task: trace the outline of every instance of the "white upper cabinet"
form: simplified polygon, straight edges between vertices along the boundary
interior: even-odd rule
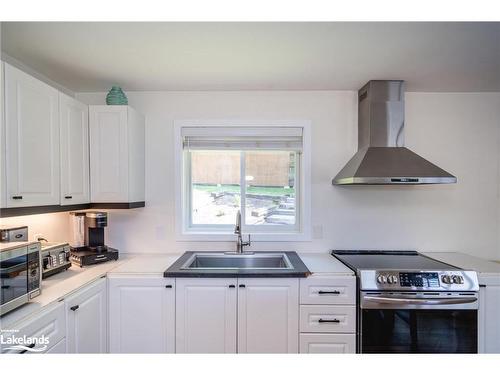
[[[88,106],[60,92],[59,97],[60,127],[60,144],[61,184],[60,201],[61,205],[68,205],[90,203],[89,162],[89,141]]]
[[[59,147],[59,96],[57,90],[14,67],[5,63],[4,69],[5,75],[5,137],[4,141],[5,153],[6,190],[5,207],[16,207],[58,205],[60,200]]]
[[[257,279],[238,279],[238,353],[298,353],[299,339],[299,284],[298,279],[261,278]]]
[[[145,158],[144,154],[145,140],[145,118],[129,106],[90,106],[89,110],[90,120],[90,168],[91,190],[91,203],[124,203],[143,202],[145,198]]]

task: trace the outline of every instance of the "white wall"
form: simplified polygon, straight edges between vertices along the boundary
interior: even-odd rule
[[[423,251],[459,251],[491,259],[500,259],[500,186],[500,93],[407,93],[406,98],[406,145],[458,177],[457,185],[386,187],[333,187],[330,180],[354,153],[357,146],[357,122],[356,93],[344,91],[249,91],[245,92],[127,92],[131,105],[146,115],[146,208],[127,211],[114,211],[110,213],[108,236],[109,244],[125,252],[175,252],[204,249],[232,249],[233,243],[196,243],[176,242],[174,228],[174,185],[173,121],[177,119],[218,119],[222,118],[271,120],[302,119],[312,120],[312,203],[313,241],[300,243],[260,243],[253,245],[252,249],[286,249],[306,251],[326,251],[330,249],[382,248],[393,249],[417,249]],[[76,96],[89,104],[104,104],[104,93],[86,94]]]

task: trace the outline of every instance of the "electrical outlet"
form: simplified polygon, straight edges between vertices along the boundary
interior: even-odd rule
[[[33,239],[34,241],[38,241],[39,238],[44,238],[46,239],[45,235],[42,233],[35,233]]]

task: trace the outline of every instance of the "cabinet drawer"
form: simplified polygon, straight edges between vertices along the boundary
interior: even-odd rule
[[[16,337],[21,337],[25,335],[30,338],[40,338],[44,336],[48,339],[48,343],[39,342],[32,348],[35,350],[39,349],[41,353],[45,353],[66,337],[66,322],[64,304],[63,302],[58,302],[52,306],[30,319],[8,329],[16,332],[11,333]],[[2,353],[14,353],[12,354],[23,352],[23,349],[7,350],[8,344],[2,344]],[[45,346],[47,347],[43,350],[41,349]]]
[[[300,280],[300,304],[329,304],[354,305],[355,301],[356,281],[355,277],[311,277]]]
[[[300,332],[307,333],[307,332],[328,333],[355,333],[356,325],[356,311],[355,306],[326,306],[322,305],[316,306],[312,305],[308,306],[302,305],[300,308]]]
[[[355,353],[356,338],[355,334],[300,334],[300,353],[312,353],[310,354],[319,353],[334,354],[349,353]]]
[[[45,352],[48,354],[58,354],[67,353],[66,344],[66,339],[64,338]]]

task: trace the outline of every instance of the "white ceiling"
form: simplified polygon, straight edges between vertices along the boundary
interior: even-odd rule
[[[62,85],[76,92],[107,91],[111,84],[118,84],[127,90],[299,90],[320,89],[357,90],[369,79],[406,79],[408,91],[500,91],[500,23],[193,23],[10,23],[2,22],[2,51]]]

